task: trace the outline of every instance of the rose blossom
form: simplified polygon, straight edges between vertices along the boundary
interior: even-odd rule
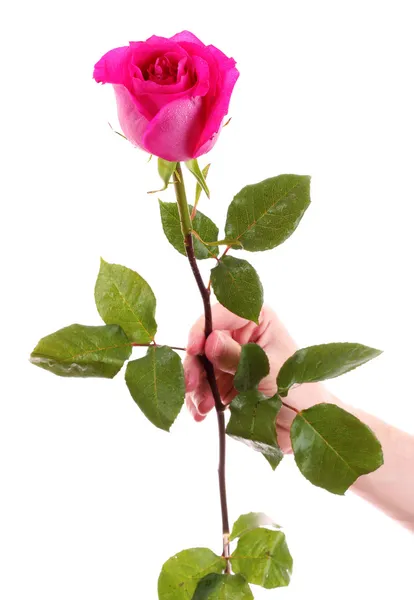
[[[227,113],[232,90],[239,75],[234,61],[212,45],[206,46],[190,32],[184,31],[169,38],[153,36],[144,42],[130,42],[129,46],[113,49],[103,56],[95,66],[93,75],[96,82],[113,84],[116,96],[120,125],[126,137],[135,145],[150,153],[169,161],[183,161],[195,158],[209,151],[214,145],[224,118]]]

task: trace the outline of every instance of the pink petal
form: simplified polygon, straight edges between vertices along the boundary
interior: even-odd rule
[[[157,49],[145,42],[130,42],[129,45],[131,52],[131,62],[135,65],[140,66],[149,62],[157,57],[161,52],[161,55],[163,50]]]
[[[214,57],[216,61],[219,66],[220,70],[226,70],[235,67],[236,63],[234,59],[227,57],[221,50],[210,44],[207,48]]]
[[[127,67],[127,86],[133,91],[132,83],[138,80],[147,82],[147,70],[151,63],[155,63],[158,57],[163,56],[169,53],[173,53],[182,60],[188,58],[188,54],[177,44],[171,43],[167,40],[163,45],[152,45],[146,42],[130,42],[131,55]]]
[[[175,40],[153,35],[144,42],[130,42],[130,46],[138,46],[138,44],[146,45],[153,52],[155,48],[160,54],[164,54],[167,52],[178,52],[183,53],[180,47]]]
[[[120,47],[111,50],[102,57],[96,64],[94,68],[93,78],[99,83],[124,84],[125,82],[126,67],[129,61],[131,54],[129,47]]]
[[[192,92],[192,96],[205,96],[208,92],[210,88],[210,70],[208,62],[202,58],[198,56],[193,56],[192,61],[196,71],[197,77],[197,82]]]
[[[187,98],[182,98],[166,105],[159,112],[150,123],[144,135],[143,140],[145,148],[148,152],[171,162],[178,161],[185,161],[194,157],[194,151],[201,129],[203,110],[202,98],[198,97],[193,99]]]
[[[221,83],[219,93],[214,105],[210,108],[208,119],[203,131],[199,139],[196,150],[195,157],[201,156],[210,150],[214,145],[218,137],[218,133],[221,127],[224,117],[227,115],[231,96],[234,86],[239,76],[238,70],[234,67],[222,75],[223,79]]]
[[[189,98],[193,95],[192,91],[191,83],[189,83],[189,76],[187,73],[178,84],[166,85],[160,85],[151,81],[140,82],[137,80],[133,80],[132,85],[132,90],[135,98],[141,108],[142,112],[146,115],[149,120],[156,116],[159,111],[166,105],[179,99],[184,98]]]
[[[117,103],[118,115],[119,121],[123,132],[130,142],[142,149],[146,150],[143,141],[144,133],[148,125],[149,121],[143,114],[129,90],[122,85],[114,85],[115,94]]]
[[[192,61],[199,59],[203,60],[208,64],[209,70],[209,92],[208,97],[214,97],[216,93],[217,84],[220,74],[217,62],[208,49],[204,46],[199,46],[193,43],[182,41],[181,46],[191,57]]]
[[[196,44],[200,46],[205,47],[205,44],[195,36],[195,35],[188,31],[185,30],[181,32],[176,34],[170,38],[170,40],[178,43],[183,42],[188,42]]]
[[[152,96],[157,95],[170,97],[177,93],[190,90],[193,86],[188,73],[180,78],[182,79],[178,83],[166,84],[161,84],[154,81],[135,78],[132,81],[132,90],[138,98],[141,94],[149,94]]]
[[[220,125],[217,131],[205,142],[197,145],[197,148],[195,152],[195,158],[197,158],[211,151],[217,141],[222,128],[222,123],[220,123]]]

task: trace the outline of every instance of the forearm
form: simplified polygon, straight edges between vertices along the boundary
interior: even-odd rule
[[[414,531],[414,436],[400,430],[361,410],[343,403],[320,384],[305,384],[294,389],[289,393],[288,398],[296,409],[303,410],[315,404],[324,402],[333,403],[353,414],[372,429],[382,445],[384,457],[384,464],[374,472],[360,477],[351,488],[353,492],[362,497],[410,530]]]
[[[379,419],[363,411],[336,401],[340,406],[357,417],[372,429],[381,443],[384,455],[384,464],[374,472],[360,477],[351,488],[353,492],[362,497],[410,530],[414,531],[414,436],[385,423]]]

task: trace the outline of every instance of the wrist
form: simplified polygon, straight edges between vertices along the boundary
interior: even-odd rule
[[[340,406],[342,409],[344,407],[338,398],[337,398],[323,385],[319,383],[304,383],[290,390],[287,397],[287,402],[300,411],[309,408],[315,404],[330,403]]]

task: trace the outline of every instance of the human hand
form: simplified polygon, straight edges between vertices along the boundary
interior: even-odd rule
[[[253,342],[261,346],[269,357],[270,373],[259,383],[259,391],[269,397],[277,392],[276,378],[281,366],[297,349],[296,344],[273,310],[267,306],[263,307],[257,325],[232,313],[219,304],[212,307],[213,321],[213,331],[206,341],[204,335],[204,315],[195,323],[190,331],[184,367],[186,383],[186,404],[195,421],[202,421],[214,406],[214,400],[202,365],[197,355],[205,354],[214,366],[219,390],[223,403],[228,405],[237,394],[233,384],[234,375],[237,369],[242,345]],[[301,410],[319,402],[327,401],[327,392],[320,384],[306,384],[290,391],[286,401],[294,410],[282,407],[277,419],[278,439],[280,445],[285,452],[291,451],[289,431],[296,410]]]

